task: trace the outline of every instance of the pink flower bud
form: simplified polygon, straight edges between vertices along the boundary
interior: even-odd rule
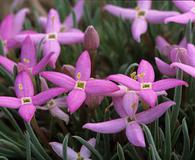
[[[99,36],[97,32],[93,26],[88,26],[85,32],[84,39],[84,45],[85,49],[90,50],[96,50],[99,46],[100,41]]]

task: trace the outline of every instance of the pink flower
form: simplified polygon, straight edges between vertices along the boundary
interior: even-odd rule
[[[137,0],[137,7],[134,9],[128,8],[124,8],[116,6],[110,4],[105,6],[104,9],[113,15],[132,21],[132,25],[131,30],[133,38],[138,42],[142,41],[141,40],[141,35],[147,31],[148,22],[149,23],[158,24],[164,22],[165,18],[177,15],[179,14],[178,12],[170,11],[160,11],[151,9],[152,1],[150,0]]]
[[[0,106],[9,108],[18,109],[20,110],[18,111],[20,115],[25,121],[29,122],[32,118],[36,110],[36,106],[39,105],[45,104],[47,101],[63,93],[67,91],[66,90],[62,88],[53,88],[46,91],[40,93],[36,95],[34,95],[34,89],[33,84],[29,75],[29,74],[23,71],[17,75],[15,82],[15,89],[16,97],[17,98],[13,97],[0,96]]]
[[[97,95],[102,96],[115,91],[119,89],[114,83],[107,80],[94,79],[90,78],[91,74],[91,62],[88,51],[84,51],[80,56],[77,61],[75,70],[74,79],[71,77],[61,73],[49,71],[47,71],[40,73],[40,75],[55,84],[61,87],[63,87],[69,90],[70,92],[67,97],[67,104],[70,112],[72,113],[76,111],[83,103],[89,95]]]

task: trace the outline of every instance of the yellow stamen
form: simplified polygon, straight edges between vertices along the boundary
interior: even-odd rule
[[[81,73],[79,71],[77,74],[77,79],[80,79],[81,77]]]
[[[31,61],[29,59],[25,58],[23,58],[23,60],[25,63],[29,63]]]
[[[136,72],[134,72],[130,74],[130,77],[135,80],[137,79]]]
[[[23,90],[23,86],[20,82],[18,85],[19,90]]]

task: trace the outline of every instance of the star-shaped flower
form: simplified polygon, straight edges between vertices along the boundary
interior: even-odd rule
[[[110,4],[105,6],[104,9],[113,15],[118,16],[124,19],[126,19],[132,21],[131,31],[132,33],[133,38],[138,42],[142,41],[141,40],[141,35],[147,31],[148,22],[149,23],[155,24],[164,23],[165,18],[177,15],[180,13],[173,11],[160,11],[151,9],[152,1],[150,0],[137,0],[137,7],[134,9],[128,8],[124,8],[116,6]]]
[[[83,103],[89,95],[102,95],[102,96],[115,91],[119,89],[116,84],[113,83],[108,80],[103,80],[90,78],[91,74],[91,62],[89,54],[86,50],[80,56],[77,61],[76,64],[74,80],[72,77],[61,73],[49,71],[47,71],[40,73],[40,75],[55,84],[61,87],[63,87],[69,90],[70,92],[67,97],[67,104],[70,112],[72,113],[76,111]]]
[[[13,74],[14,70],[14,66],[17,66],[19,72],[24,70],[28,72],[33,75],[35,75],[42,71],[47,64],[48,64],[50,59],[53,54],[53,53],[46,55],[41,59],[39,63],[37,63],[36,52],[35,46],[34,45],[29,36],[24,41],[21,50],[20,62],[18,64],[11,60],[3,56],[0,56],[0,65],[2,65],[6,70],[12,74]]]
[[[142,112],[136,114],[138,105],[138,98],[136,98],[136,94],[132,93],[129,93],[126,97],[126,102],[121,110],[123,110],[124,114],[122,118],[120,118],[104,122],[94,123],[88,123],[83,126],[83,128],[85,128],[95,132],[107,134],[117,133],[125,129],[126,129],[126,135],[130,143],[131,143],[136,146],[145,147],[145,141],[143,132],[141,127],[140,124],[148,124],[154,121],[160,117],[165,113],[167,109],[175,104],[175,102],[171,101],[169,101],[162,103],[155,107]]]
[[[32,81],[29,75],[29,74],[24,71],[21,71],[17,76],[15,82],[15,89],[16,97],[12,97],[0,96],[0,106],[3,107],[11,108],[15,109],[19,109],[19,111],[18,111],[20,115],[25,121],[29,122],[32,118],[36,110],[36,106],[45,104],[47,101],[67,91],[63,88],[53,88],[46,91],[40,93],[36,95],[34,95],[34,89]]]
[[[183,85],[188,86],[188,84],[184,81],[171,78],[154,81],[155,80],[155,76],[154,71],[152,66],[148,61],[144,60],[142,60],[139,65],[137,72],[137,78],[136,76],[137,81],[134,79],[122,74],[118,74],[109,76],[108,77],[107,79],[111,80],[123,85],[129,89],[130,90],[136,91],[136,92],[144,102],[146,102],[149,106],[154,107],[156,103],[157,99],[157,93],[155,92],[165,91],[168,89],[173,88],[177,86]]]
[[[80,151],[78,153],[71,148],[69,147],[67,147],[67,156],[68,160],[92,160],[90,159],[91,153],[84,145],[82,145]],[[63,158],[63,145],[61,143],[55,142],[50,142],[50,144],[52,148],[57,154],[59,157]],[[95,147],[96,141],[96,139],[95,138],[91,138],[91,139],[87,141],[88,143],[94,147]]]

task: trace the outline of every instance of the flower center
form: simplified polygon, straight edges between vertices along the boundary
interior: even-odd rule
[[[137,12],[137,17],[145,17],[146,13],[146,11],[140,9],[140,7],[136,7],[135,9]]]
[[[152,89],[152,83],[141,83],[141,89]]]
[[[56,104],[55,100],[51,99],[53,100],[50,100],[47,104],[48,109],[51,109],[55,107],[56,105]]]
[[[22,105],[29,104],[33,103],[32,102],[32,101],[31,97],[24,97],[20,99],[22,100],[21,101]]]
[[[80,154],[80,152],[78,152],[77,155],[77,159],[75,160],[84,160],[84,159]]]
[[[191,12],[195,13],[195,8],[194,6],[191,10]]]
[[[57,33],[50,33],[48,34],[47,35],[47,39],[50,40],[56,40],[57,38]]]
[[[84,81],[77,81],[75,87],[75,88],[84,90],[86,85],[86,82]]]

